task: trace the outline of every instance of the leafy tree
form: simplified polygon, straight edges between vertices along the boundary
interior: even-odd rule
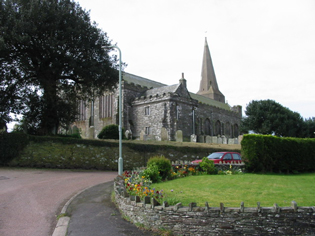
[[[116,56],[109,56],[108,52],[113,49],[105,49],[101,46],[110,46],[111,42],[105,33],[100,30],[95,23],[91,23],[89,13],[83,10],[80,5],[70,0],[0,0],[0,120],[10,121],[9,113],[22,114],[27,127],[33,129],[35,133],[54,134],[61,124],[65,126],[74,121],[76,113],[76,103],[80,100],[88,101],[101,94],[106,90],[114,87],[117,83],[117,75],[118,61]]]
[[[243,118],[242,123],[242,132],[248,132],[250,129],[256,133],[265,134],[274,134],[278,136],[295,137],[304,137],[304,132],[305,124],[302,118],[299,113],[292,111],[278,103],[272,100],[263,100],[259,101],[252,101],[247,105],[245,113],[247,117]]]
[[[315,138],[315,117],[311,117],[313,118],[305,119],[305,137],[311,138]]]

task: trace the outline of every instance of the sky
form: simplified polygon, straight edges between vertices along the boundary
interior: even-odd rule
[[[248,104],[253,100],[261,100],[272,99],[293,111],[300,113],[303,118],[315,117],[315,0],[309,0],[137,0],[117,0],[113,1],[105,0],[76,0],[82,7],[90,12],[91,20],[95,22],[121,50],[123,61],[129,65],[124,70],[129,73],[170,85],[179,83],[182,72],[187,80],[188,91],[195,93],[199,90],[204,43],[207,38],[219,88],[231,106],[241,105],[244,113]]]

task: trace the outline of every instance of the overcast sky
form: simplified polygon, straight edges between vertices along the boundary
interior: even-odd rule
[[[117,0],[113,1],[87,0],[76,0],[85,9],[90,11],[91,18],[109,37],[122,50],[122,60],[128,64],[124,71],[169,85],[177,84],[184,72],[189,92],[198,92],[201,75],[201,67],[205,37],[207,38],[219,88],[230,105],[241,105],[245,111],[247,103],[253,100],[259,100],[272,99],[293,111],[300,113],[303,118],[315,117],[315,0],[309,0],[154,0]]]

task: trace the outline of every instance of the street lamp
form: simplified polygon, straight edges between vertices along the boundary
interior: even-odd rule
[[[123,171],[123,167],[122,148],[122,82],[121,67],[122,63],[121,56],[121,51],[119,47],[117,46],[104,46],[101,48],[116,48],[119,52],[119,112],[119,128],[118,126],[119,132],[119,150],[118,169],[118,175],[122,175]]]

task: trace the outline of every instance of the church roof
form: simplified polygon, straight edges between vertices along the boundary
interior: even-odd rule
[[[125,72],[123,72],[123,80],[129,83],[133,83],[137,85],[139,85],[143,87],[152,88],[147,90],[143,93],[143,96],[154,96],[158,94],[161,95],[171,92],[171,93],[176,91],[179,85],[180,84],[169,85],[169,86],[165,84],[151,80],[138,76]],[[230,110],[230,106],[229,105],[204,96],[189,92],[190,95],[192,99],[194,99],[203,104],[214,106],[222,109],[229,110]]]
[[[159,95],[167,94],[167,93],[171,92],[175,92],[179,85],[180,84],[176,84],[174,85],[166,86],[155,88],[145,91],[143,95],[145,96],[149,96],[151,95],[153,96],[158,94]]]
[[[223,109],[227,110],[231,110],[229,105],[225,103],[220,102],[210,98],[200,95],[192,93],[190,93],[191,98],[192,98],[199,101],[201,103],[217,107]]]
[[[205,38],[205,42],[204,49],[202,65],[201,78],[199,91],[196,93],[198,94],[206,96],[222,102],[225,100],[224,95],[220,92],[216,78],[213,65],[212,60],[210,53],[209,47],[207,42],[207,38]],[[218,95],[219,96],[214,96],[214,94]]]
[[[167,85],[165,84],[151,80],[135,75],[125,72],[123,72],[122,79],[127,82],[130,83],[134,83],[135,85],[139,85],[143,87],[151,88],[155,88],[165,86]]]

